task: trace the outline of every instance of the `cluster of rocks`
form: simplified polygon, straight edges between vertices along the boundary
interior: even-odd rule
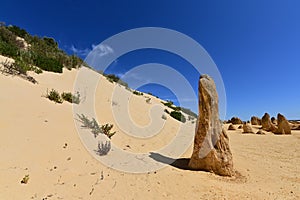
[[[230,123],[234,125],[239,124],[243,124],[243,122],[240,118],[236,117],[232,117],[231,119],[226,122],[229,123]]]
[[[229,139],[225,131],[222,127],[221,121],[219,120],[218,101],[218,97],[214,81],[207,75],[201,75],[199,82],[199,112],[194,140],[194,146],[192,155],[187,166],[191,169],[209,171],[224,176],[233,176],[235,173],[233,167],[233,162],[232,155],[229,144]],[[237,130],[235,125],[239,125],[238,129],[242,128],[244,133],[255,133],[253,129],[252,125],[259,125],[261,127],[256,134],[265,134],[265,131],[270,131],[276,134],[291,134],[290,124],[282,114],[277,114],[277,119],[273,118],[271,119],[269,114],[267,112],[261,119],[255,116],[251,117],[251,122],[243,122],[240,118],[234,117],[226,123],[230,123],[228,130]]]
[[[251,125],[257,125],[261,126],[261,129],[255,134],[265,134],[265,132],[271,132],[275,134],[281,134],[279,135],[287,134],[291,134],[291,130],[295,130],[300,129],[300,124],[299,127],[296,125],[291,125],[289,122],[282,114],[278,113],[277,118],[277,119],[274,117],[270,118],[270,115],[266,112],[262,118],[260,118],[256,116],[252,116],[250,122],[252,123],[241,122],[243,121],[236,117],[234,117],[230,120],[227,122],[231,123],[228,128],[228,130],[236,130],[236,127],[233,125],[242,123],[243,125],[238,127],[243,129],[243,133],[255,133]]]
[[[251,124],[254,125],[261,125],[262,121],[259,117],[253,116],[251,118]]]

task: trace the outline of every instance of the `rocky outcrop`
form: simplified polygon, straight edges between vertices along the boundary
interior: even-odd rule
[[[248,123],[244,123],[243,126],[243,133],[254,133],[254,132],[250,124]]]
[[[228,128],[228,130],[236,130],[235,126],[231,124],[230,124]]]
[[[270,131],[273,132],[277,130],[276,126],[271,122],[270,115],[267,113],[265,113],[264,116],[263,116],[261,121],[262,129],[266,131]]]
[[[254,125],[261,125],[261,119],[255,116],[252,116],[251,119],[251,124]]]
[[[212,78],[207,75],[200,76],[198,92],[199,90],[199,118],[194,140],[194,144],[193,153],[190,160],[188,165],[191,169],[209,171],[219,175],[226,176],[230,176],[234,175],[232,155],[229,145],[229,139],[225,131],[222,127],[219,119],[218,100],[218,96],[215,84]]]
[[[278,125],[278,129],[273,133],[277,134],[291,134],[291,129],[289,123],[286,119],[282,114],[278,113],[277,118]]]
[[[235,125],[238,124],[243,124],[243,121],[237,117],[232,117],[230,121],[229,119],[229,122]]]

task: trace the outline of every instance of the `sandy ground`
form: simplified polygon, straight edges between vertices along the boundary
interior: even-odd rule
[[[127,157],[121,157],[115,161],[116,148],[134,155],[141,152],[147,162],[151,160],[154,167],[164,167],[145,173],[132,173],[116,170],[114,166],[107,166],[99,161],[96,154],[92,151],[94,147],[89,148],[87,144],[95,144],[99,138],[93,139],[92,134],[87,130],[78,131],[76,127],[77,120],[73,113],[73,106],[67,102],[56,104],[43,97],[48,89],[54,88],[60,92],[67,91],[72,91],[78,70],[69,71],[65,70],[63,74],[45,73],[34,76],[40,84],[35,85],[18,77],[10,77],[0,74],[0,112],[0,199],[78,199],[217,199],[300,199],[300,131],[293,131],[292,135],[282,136],[270,134],[264,135],[242,134],[241,130],[228,131],[237,176],[232,178],[218,176],[207,172],[186,170],[185,165],[192,152],[191,141],[186,141],[193,137],[194,124],[188,122],[183,125],[170,117],[166,120],[160,119],[164,108],[158,99],[151,97],[151,103],[146,102],[147,97],[134,95],[127,90],[109,82],[101,77],[95,93],[95,115],[100,123],[112,123],[116,132],[111,141],[114,146],[112,150],[108,155],[102,158],[107,161],[113,160],[116,165],[120,162],[125,167]],[[171,165],[163,163],[173,152],[161,150],[179,133],[185,133],[180,140],[187,150],[181,149],[183,154],[175,164]],[[125,128],[119,124],[124,122],[124,112],[129,114],[135,124]],[[155,135],[137,138],[130,135],[140,131],[144,134],[150,134],[155,131]],[[19,183],[26,174],[30,177],[28,184]],[[157,124],[162,127],[158,132]],[[127,160],[129,166],[133,161]],[[150,151],[155,156],[151,158]],[[83,138],[88,138],[86,143]]]

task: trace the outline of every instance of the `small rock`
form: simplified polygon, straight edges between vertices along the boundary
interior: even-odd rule
[[[29,175],[25,175],[21,181],[21,184],[27,184],[29,180]]]
[[[243,133],[254,133],[254,132],[250,124],[246,123],[243,125]]]

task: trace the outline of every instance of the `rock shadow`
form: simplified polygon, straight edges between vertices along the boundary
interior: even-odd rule
[[[193,170],[187,166],[190,160],[190,158],[182,158],[176,159],[165,156],[158,153],[152,152],[151,151],[149,157],[155,160],[155,161],[170,165],[171,166],[175,167],[179,169],[186,170]]]

